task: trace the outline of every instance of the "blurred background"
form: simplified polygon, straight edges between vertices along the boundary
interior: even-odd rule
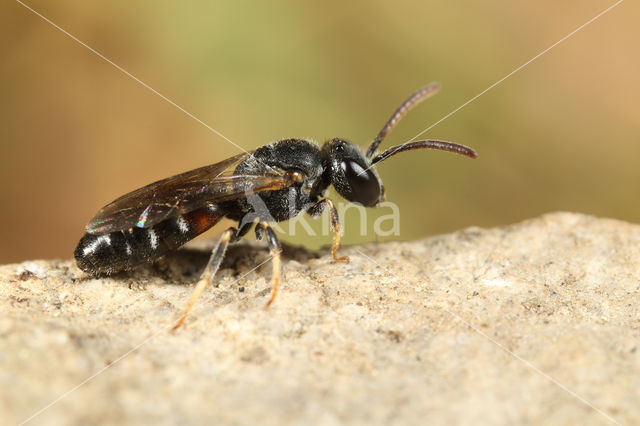
[[[441,91],[407,116],[387,139],[382,148],[408,140],[614,3],[610,0],[442,2],[429,1],[305,2],[195,1],[191,2],[125,1],[101,2],[28,0],[31,7],[247,150],[284,137],[308,137],[321,141],[337,135],[367,145],[401,101],[414,90],[431,81],[441,82]],[[474,225],[485,227],[512,223],[551,211],[568,210],[638,222],[640,218],[640,78],[640,5],[628,0],[430,130],[425,137],[455,141],[475,148],[481,156],[476,161],[432,150],[399,155],[377,167],[391,200],[401,208],[401,236],[380,238],[373,235],[373,217],[387,212],[370,211],[369,235],[360,237],[357,211],[344,217],[347,244],[386,239],[416,239]],[[70,258],[87,221],[107,202],[146,183],[229,157],[239,150],[15,1],[2,3],[0,14],[0,123],[0,264],[35,258]],[[280,237],[312,248],[330,244],[331,237]],[[223,229],[220,225],[204,236],[210,239]]]

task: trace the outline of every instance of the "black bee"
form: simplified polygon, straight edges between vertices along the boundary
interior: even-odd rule
[[[331,184],[344,199],[372,208],[384,200],[384,189],[374,165],[402,151],[426,148],[446,150],[473,158],[478,156],[473,149],[454,143],[435,140],[420,140],[393,147],[377,155],[376,150],[385,137],[411,108],[437,91],[438,84],[431,84],[412,94],[393,114],[365,152],[358,146],[344,139],[335,138],[327,141],[320,147],[316,142],[303,139],[285,139],[265,145],[252,152],[244,153],[220,162],[161,180],[124,195],[101,209],[86,227],[86,233],[79,242],[74,253],[79,268],[91,274],[109,274],[133,268],[143,263],[151,262],[170,251],[176,249],[210,228],[224,217],[238,222],[238,228],[231,227],[223,232],[197,285],[194,293],[175,328],[182,324],[205,286],[212,281],[229,243],[239,240],[255,225],[256,239],[266,236],[273,258],[273,288],[267,307],[273,302],[277,293],[280,270],[280,244],[269,222],[286,221],[305,211],[315,218],[328,208],[334,235],[332,253],[334,261],[348,261],[347,257],[337,257],[341,233],[339,218],[334,203],[323,195]]]

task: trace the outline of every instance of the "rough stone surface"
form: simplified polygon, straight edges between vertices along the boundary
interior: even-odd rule
[[[0,423],[22,422],[63,395],[59,401],[30,420],[30,424],[259,424],[263,425],[334,424],[581,424],[640,423],[640,225],[570,213],[555,213],[507,227],[492,229],[469,229],[416,242],[375,244],[342,248],[352,262],[334,264],[328,251],[316,253],[285,246],[283,288],[269,311],[262,309],[270,291],[270,263],[250,272],[255,265],[268,259],[268,251],[260,245],[242,243],[231,248],[218,276],[221,287],[207,289],[184,327],[176,333],[167,332],[183,307],[209,254],[202,247],[182,250],[153,265],[129,274],[97,279],[85,277],[72,261],[30,261],[0,267]]]

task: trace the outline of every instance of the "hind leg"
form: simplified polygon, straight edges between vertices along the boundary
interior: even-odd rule
[[[206,267],[202,274],[190,299],[185,308],[181,317],[172,330],[176,330],[182,325],[193,308],[198,298],[206,286],[211,283],[224,257],[229,242],[233,240],[237,234],[237,229],[232,227],[224,231],[213,251]]]

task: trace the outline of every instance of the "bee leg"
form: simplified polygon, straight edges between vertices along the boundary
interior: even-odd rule
[[[254,224],[254,220],[250,222],[244,223],[237,231],[230,241],[232,243],[236,242],[240,240],[250,231]]]
[[[338,214],[334,204],[331,199],[326,198],[311,206],[307,211],[312,217],[318,217],[324,210],[325,206],[329,206],[330,216],[330,221],[334,234],[332,249],[332,254],[334,261],[340,261],[349,262],[349,257],[347,256],[338,257],[337,252],[341,239],[341,226]]]
[[[224,231],[213,251],[207,265],[204,270],[189,301],[186,306],[180,319],[172,329],[173,332],[182,325],[193,308],[196,301],[206,286],[211,283],[222,261],[228,245],[235,237],[238,230],[232,227]]]
[[[255,226],[256,239],[261,240],[266,233],[267,240],[273,259],[273,284],[271,296],[264,308],[268,308],[273,302],[277,294],[280,276],[280,265],[282,249],[274,231],[267,222],[261,221]]]

